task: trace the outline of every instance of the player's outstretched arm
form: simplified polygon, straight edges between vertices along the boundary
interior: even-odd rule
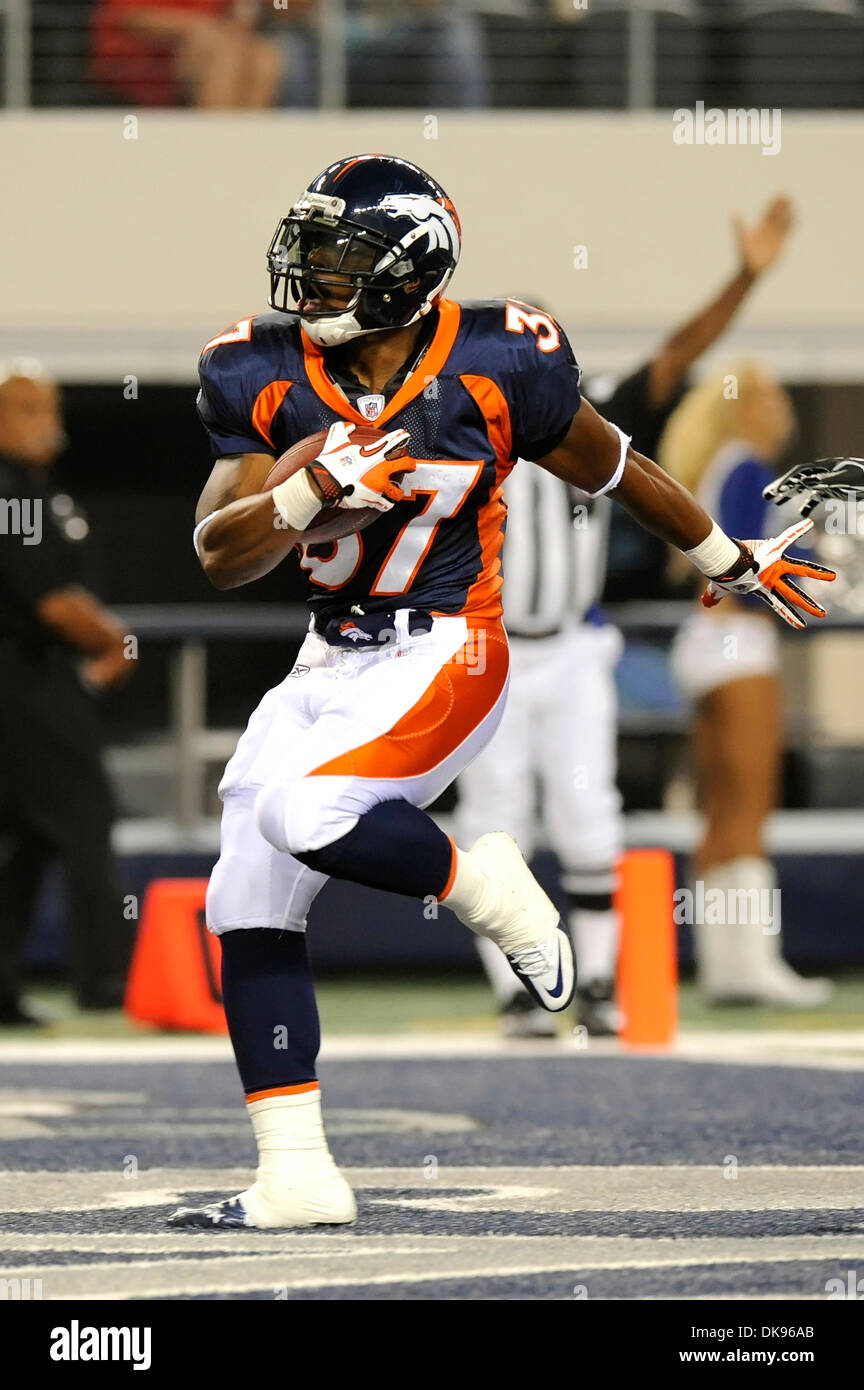
[[[805,626],[794,609],[800,609],[814,616],[824,616],[824,610],[788,579],[790,574],[827,581],[836,577],[833,571],[785,557],[785,550],[813,524],[805,521],[772,541],[743,541],[728,537],[688,492],[651,460],[633,451],[627,438],[583,400],[562,443],[538,464],[594,497],[609,492],[643,527],[680,550],[712,582],[702,600],[710,607],[726,592],[756,594],[769,604],[791,627]]]
[[[540,466],[593,496],[608,492],[629,511],[642,526],[669,543],[685,551],[693,549],[708,537],[713,525],[712,519],[685,489],[649,459],[637,453],[618,429],[605,419],[584,398],[566,436],[557,448],[538,462]]]
[[[196,547],[202,567],[215,588],[224,589],[238,587],[263,576],[283,560],[300,538],[301,531],[287,527],[275,508],[273,494],[260,490],[276,459],[269,453],[256,453],[226,457],[217,461],[203,490],[196,509]]]

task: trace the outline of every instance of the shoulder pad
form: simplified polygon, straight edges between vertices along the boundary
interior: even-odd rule
[[[239,319],[209,340],[201,350],[200,358],[201,362],[219,348],[232,349],[231,353],[220,353],[219,356],[235,356],[238,352],[245,356],[253,355],[257,352],[267,352],[277,347],[282,351],[293,348],[302,352],[302,345],[299,332],[299,315],[274,313],[252,315]]]
[[[485,300],[462,303],[462,321],[467,340],[481,350],[493,350],[500,367],[506,370],[542,368],[575,361],[567,336],[556,319],[546,311],[519,300],[512,299]]]

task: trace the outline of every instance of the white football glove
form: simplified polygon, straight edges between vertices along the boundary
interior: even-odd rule
[[[827,581],[836,579],[836,571],[805,561],[783,558],[788,547],[813,527],[813,521],[809,519],[797,522],[777,537],[760,540],[736,541],[742,553],[742,562],[725,576],[713,577],[702,597],[703,606],[712,607],[721,601],[725,593],[757,595],[772,607],[790,626],[800,629],[807,626],[794,610],[798,608],[815,617],[826,617],[826,611],[786,576],[793,575]]]
[[[354,509],[370,507],[383,512],[389,510],[396,501],[403,500],[405,495],[393,480],[393,476],[415,470],[415,461],[406,457],[388,459],[389,452],[407,443],[409,436],[405,429],[391,430],[381,441],[369,444],[353,444],[350,439],[355,425],[344,421],[336,421],[329,429],[326,441],[317,457],[306,469],[320,491],[325,505]]]

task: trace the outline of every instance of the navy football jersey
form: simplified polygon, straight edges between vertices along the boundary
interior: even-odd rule
[[[551,317],[514,300],[459,304],[445,299],[438,304],[429,345],[415,369],[392,390],[374,425],[408,430],[407,450],[418,466],[402,480],[407,496],[360,533],[333,542],[297,547],[307,582],[307,600],[316,616],[326,620],[359,605],[368,613],[402,607],[482,618],[500,617],[500,558],[506,514],[501,485],[517,459],[540,459],[560,442],[580,404],[579,370],[564,332]],[[279,457],[295,443],[340,419],[369,424],[327,369],[335,359],[305,336],[297,315],[273,313],[244,319],[206,345],[200,360],[199,414],[208,432],[214,458],[241,453],[267,452]]]

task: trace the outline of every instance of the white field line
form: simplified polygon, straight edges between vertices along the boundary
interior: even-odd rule
[[[428,1182],[421,1167],[346,1168],[344,1173],[365,1206],[457,1212],[626,1212],[699,1213],[855,1209],[864,1205],[864,1165],[740,1165],[736,1180],[727,1180],[720,1165],[603,1165],[512,1167],[497,1165],[441,1165],[436,1183]],[[178,1202],[182,1193],[235,1191],[247,1185],[252,1171],[244,1168],[142,1168],[135,1179],[124,1178],[122,1171],[0,1171],[0,1208],[5,1212],[38,1212],[44,1215],[73,1211],[137,1212]],[[321,1238],[310,1231],[299,1235],[304,1244]],[[129,1232],[124,1238],[132,1244],[146,1233]],[[297,1232],[280,1234],[278,1239],[297,1239]],[[353,1242],[357,1237],[347,1231],[344,1236]],[[266,1232],[254,1239],[271,1239]],[[0,1231],[0,1249],[6,1236]],[[204,1232],[195,1241],[209,1239]]]
[[[762,1265],[827,1259],[856,1260],[864,1256],[864,1233],[860,1236],[768,1237],[753,1241],[750,1248],[739,1239],[716,1238],[636,1240],[625,1237],[449,1237],[445,1251],[435,1239],[412,1238],[408,1250],[392,1239],[387,1248],[364,1249],[359,1239],[354,1252],[339,1251],[338,1268],[321,1268],[322,1260],[333,1260],[336,1251],[293,1251],[258,1258],[227,1255],[224,1259],[152,1261],[71,1265],[33,1265],[14,1270],[14,1278],[41,1279],[48,1300],[77,1299],[111,1300],[231,1291],[235,1293],[269,1288],[286,1290],[353,1285],[419,1284],[440,1279],[470,1279],[568,1272],[689,1268],[707,1265]]]
[[[594,1040],[586,1047],[576,1047],[567,1034],[556,1040],[506,1040],[494,1035],[459,1033],[337,1035],[323,1041],[322,1060],[371,1060],[560,1058],[567,1056],[582,1062],[611,1057],[666,1059],[695,1062],[722,1062],[749,1065],[810,1067],[857,1071],[864,1069],[864,1030],[800,1031],[796,1030],[694,1031],[683,1032],[672,1046],[631,1048],[617,1041]],[[0,1065],[47,1065],[87,1063],[233,1062],[229,1039],[215,1036],[153,1037],[148,1035],[138,1039],[77,1039],[5,1040],[0,1043]]]

